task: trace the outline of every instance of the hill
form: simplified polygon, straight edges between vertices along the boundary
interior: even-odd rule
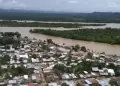
[[[33,20],[48,21],[72,21],[79,22],[77,21],[82,22],[105,22],[103,23],[107,22],[111,22],[120,23],[120,13],[118,12],[101,12],[85,13],[72,13],[68,12],[70,13],[62,12],[57,12],[47,11],[49,12],[45,11],[41,11],[25,10],[17,10],[11,9],[13,10],[9,9],[0,9],[0,19],[9,20]]]

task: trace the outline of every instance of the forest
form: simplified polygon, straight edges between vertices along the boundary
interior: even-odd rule
[[[114,28],[97,29],[86,29],[88,28],[84,29],[70,30],[64,30],[62,31],[58,30],[44,29],[34,29],[29,31],[32,33],[36,33],[48,35],[52,36],[56,36],[60,37],[73,39],[78,40],[91,41],[104,43],[115,44],[120,44],[120,29]]]
[[[57,21],[72,22],[89,22],[104,23],[120,23],[120,13],[118,12],[101,12],[85,13],[71,13],[67,12],[69,13],[59,12],[50,12],[40,11],[24,10],[14,10],[10,9],[12,10],[8,9],[9,10],[5,9],[0,9],[0,20],[27,20],[42,21]]]

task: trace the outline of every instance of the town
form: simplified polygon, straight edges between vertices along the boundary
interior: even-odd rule
[[[95,52],[88,49],[84,46],[75,44],[77,45],[68,46],[65,44],[58,44],[53,42],[52,39],[41,40],[34,39],[36,38],[30,39],[30,38],[26,36],[21,38],[21,34],[17,32],[1,32],[0,35],[0,86],[120,86],[120,56],[114,55],[108,55],[104,53],[106,52]]]

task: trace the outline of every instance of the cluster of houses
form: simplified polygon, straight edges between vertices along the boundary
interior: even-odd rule
[[[2,65],[0,66],[4,69],[6,69],[10,66],[10,67],[14,66],[16,68],[23,66],[27,69],[31,68],[33,71],[34,72],[30,73],[13,77],[10,75],[8,75],[12,77],[10,78],[3,80],[0,77],[0,86],[38,86],[42,83],[48,84],[48,86],[61,86],[62,83],[65,83],[69,85],[70,86],[76,86],[76,82],[80,84],[80,86],[91,86],[94,84],[100,84],[103,86],[111,86],[109,83],[110,79],[111,81],[111,77],[113,77],[115,78],[112,78],[115,81],[120,85],[120,78],[118,77],[114,77],[115,76],[115,72],[114,69],[105,68],[99,69],[99,67],[92,67],[92,71],[90,72],[86,71],[82,71],[85,72],[83,74],[65,73],[60,73],[60,76],[58,76],[53,69],[55,65],[59,64],[63,64],[69,67],[73,65],[76,65],[81,62],[85,59],[87,61],[96,61],[96,60],[101,63],[105,63],[106,61],[106,65],[112,63],[116,65],[120,65],[120,61],[119,57],[114,58],[104,54],[101,54],[92,52],[93,54],[92,59],[86,57],[88,53],[89,52],[77,51],[79,52],[72,51],[71,53],[71,49],[65,47],[67,46],[63,45],[56,45],[52,43],[48,43],[47,41],[42,42],[44,41],[34,39],[30,39],[26,37],[27,38],[21,38],[20,42],[21,44],[15,48],[14,49],[13,44],[7,46],[11,47],[9,49],[5,49],[4,46],[0,46],[0,57],[5,56],[3,55],[8,55],[10,56],[10,60],[9,65],[7,64]],[[66,65],[69,60],[71,56],[71,61],[70,65]],[[107,76],[109,75],[110,77]],[[77,64],[76,62],[77,60]]]

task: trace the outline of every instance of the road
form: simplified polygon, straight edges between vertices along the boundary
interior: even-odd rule
[[[41,66],[41,63],[37,63],[37,65],[39,68],[39,70],[41,78],[42,83],[39,85],[43,86],[46,86],[47,84],[47,83],[44,76]]]

